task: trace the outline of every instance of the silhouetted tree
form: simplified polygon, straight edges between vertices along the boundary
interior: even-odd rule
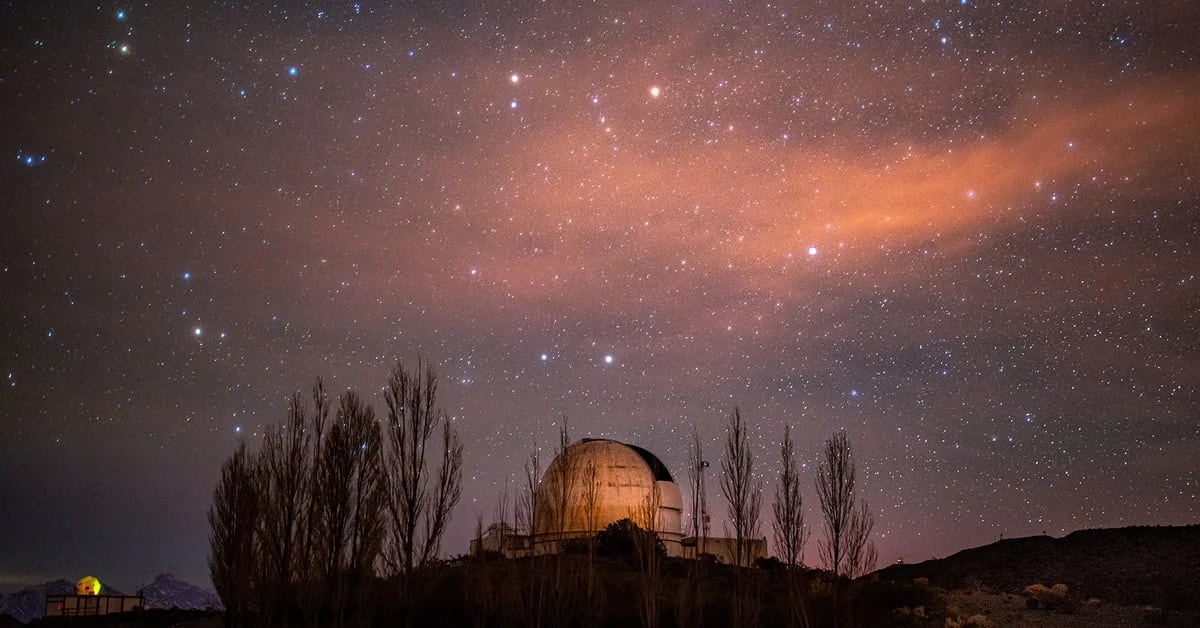
[[[633,543],[639,569],[639,591],[641,599],[641,611],[640,618],[645,628],[657,628],[659,621],[659,598],[662,576],[662,565],[664,554],[662,544],[655,531],[659,528],[658,522],[661,500],[657,486],[653,486],[635,513],[637,526],[643,531],[633,536]]]
[[[807,626],[809,622],[797,570],[798,565],[802,563],[803,553],[808,536],[808,530],[804,523],[803,503],[798,466],[790,433],[790,426],[786,425],[780,451],[781,467],[773,510],[773,526],[777,549],[786,567],[785,577],[787,588],[788,625],[793,626]]]
[[[212,581],[225,609],[226,626],[239,626],[245,624],[253,605],[253,590],[258,572],[257,537],[256,532],[259,524],[261,491],[258,485],[258,475],[254,458],[242,441],[238,446],[233,455],[223,463],[220,478],[213,494],[213,500],[207,515],[210,528],[208,564]]]
[[[753,458],[744,424],[739,410],[736,406],[728,419],[724,457],[721,462],[722,468],[721,491],[728,504],[728,515],[733,525],[736,562],[738,566],[748,566],[753,563],[751,552],[752,542],[758,533],[763,489],[763,481],[753,476]]]
[[[556,543],[560,541],[567,527],[575,518],[573,510],[584,505],[573,501],[576,486],[580,479],[582,461],[577,450],[571,448],[567,417],[563,416],[559,428],[559,442],[554,452],[555,456],[548,467],[536,496],[538,500],[535,506],[538,510],[537,519],[540,527],[535,533],[544,536]]]
[[[408,575],[432,562],[438,556],[441,540],[450,519],[451,512],[461,496],[462,446],[457,434],[436,402],[437,378],[433,368],[418,360],[416,372],[410,372],[398,363],[390,376],[385,392],[385,399],[388,410],[386,439],[389,445],[385,457],[385,467],[390,480],[388,488],[388,507],[391,538],[388,557],[391,568],[397,574]],[[431,452],[430,440],[440,427],[441,446]],[[434,454],[433,463],[437,467],[431,468],[430,459]]]
[[[848,530],[855,504],[854,488],[856,477],[855,463],[845,431],[840,431],[825,442],[822,460],[819,464],[816,485],[822,516],[824,539],[820,546],[820,554],[825,567],[837,575],[845,574],[845,556]]]
[[[758,534],[763,490],[762,478],[755,478],[753,470],[753,458],[746,429],[739,410],[736,406],[727,423],[725,450],[722,466],[721,490],[728,504],[728,514],[733,523],[734,531],[736,566],[733,576],[733,589],[731,597],[731,624],[738,627],[757,626],[762,603],[763,577],[760,570],[749,568],[753,566],[752,546]]]
[[[259,533],[266,567],[265,588],[271,607],[261,610],[277,616],[286,625],[294,604],[300,603],[295,593],[301,584],[298,579],[310,566],[302,562],[303,546],[308,543],[307,514],[312,488],[310,482],[312,461],[311,432],[307,429],[310,418],[309,410],[299,394],[292,396],[285,424],[271,426],[266,431],[261,450],[264,512]]]
[[[347,593],[360,593],[367,577],[374,575],[374,568],[380,552],[384,527],[385,480],[382,468],[382,436],[372,407],[363,403],[355,391],[347,391],[341,396],[335,421],[329,431],[320,456],[317,493],[321,526],[317,529],[322,535],[317,541],[321,562],[319,566],[326,582],[333,586],[332,599],[334,617],[338,624],[343,623]]]
[[[845,431],[839,431],[825,443],[816,481],[825,537],[819,549],[825,567],[834,573],[834,623],[837,624],[840,613],[840,576],[855,577],[862,574],[868,563],[872,568],[876,560],[875,547],[869,541],[873,520],[865,503],[857,510],[855,493],[856,463]]]
[[[323,507],[322,499],[316,494],[319,490],[320,457],[324,444],[325,429],[330,411],[330,400],[324,389],[323,380],[318,377],[310,391],[313,404],[312,414],[306,417],[305,429],[308,433],[308,475],[306,479],[307,495],[299,537],[308,541],[300,544],[298,564],[303,573],[322,574],[318,540],[323,537],[324,522],[321,511]],[[325,592],[322,579],[309,577],[298,584],[302,587],[301,602],[309,623],[316,623]]]
[[[787,565],[794,566],[802,563],[804,547],[808,536],[808,530],[804,523],[803,502],[798,466],[790,433],[790,426],[785,425],[785,432],[781,447],[781,467],[773,510],[773,526],[777,549],[783,562]]]
[[[707,551],[708,526],[706,520],[708,516],[705,503],[705,487],[704,474],[708,464],[703,455],[703,445],[698,431],[693,424],[691,441],[688,452],[688,475],[691,492],[690,503],[695,560],[688,561],[686,577],[679,591],[679,598],[677,602],[677,616],[679,625],[684,628],[703,625],[704,589],[706,562],[699,557]]]
[[[868,503],[864,500],[851,515],[846,535],[845,568],[845,574],[851,578],[857,578],[874,570],[878,559],[875,545],[870,539],[874,522]]]

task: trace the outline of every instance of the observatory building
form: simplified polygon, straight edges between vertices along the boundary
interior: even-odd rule
[[[537,514],[533,544],[534,553],[555,552],[562,541],[575,538],[590,538],[610,524],[627,517],[645,529],[652,529],[664,544],[669,555],[680,555],[682,502],[680,489],[668,469],[654,454],[640,447],[606,439],[584,439],[567,447],[549,464],[536,493]]]
[[[652,453],[640,447],[608,439],[584,439],[570,445],[549,464],[536,490],[532,536],[518,535],[507,524],[493,524],[481,538],[472,542],[472,552],[487,551],[501,552],[510,557],[558,552],[564,541],[592,537],[612,523],[628,518],[644,529],[653,529],[663,543],[669,555],[682,556],[681,533],[682,499],[680,489],[667,467]]]
[[[684,538],[681,525],[683,505],[680,488],[667,468],[654,454],[643,448],[609,439],[583,439],[566,447],[548,466],[536,488],[532,521],[522,521],[524,529],[518,531],[508,522],[494,523],[471,542],[471,553],[496,552],[510,558],[561,552],[566,541],[591,538],[614,522],[629,519],[642,528],[656,532],[669,556],[692,558],[708,555],[722,563],[737,564],[736,540],[708,535],[708,514],[703,513],[703,535]],[[766,538],[744,539],[750,562],[767,555]]]

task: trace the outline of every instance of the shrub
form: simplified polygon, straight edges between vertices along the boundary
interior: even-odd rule
[[[666,555],[665,547],[661,541],[654,532],[642,529],[629,518],[625,518],[610,524],[596,536],[597,552],[600,556],[619,557],[631,557],[635,555],[637,541],[644,541],[648,545],[653,544],[656,553],[662,556]]]
[[[925,577],[919,577],[913,579],[913,584],[920,588],[928,587],[930,583],[929,579]]]
[[[560,549],[562,553],[576,555],[587,555],[597,541],[595,537],[590,538],[582,537],[564,540],[560,544]]]
[[[776,557],[772,556],[770,557],[761,557],[756,559],[755,562],[756,566],[767,571],[774,571],[780,569],[783,565],[782,561]]]
[[[1078,607],[1078,601],[1070,597],[1067,585],[1060,583],[1048,588],[1039,583],[1027,586],[1024,591],[1029,597],[1026,602],[1027,608],[1034,609],[1041,608],[1066,612],[1074,612]]]

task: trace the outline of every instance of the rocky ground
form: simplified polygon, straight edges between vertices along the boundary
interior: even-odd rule
[[[1040,609],[1032,610],[1026,607],[1026,598],[1020,595],[962,591],[945,592],[947,627],[955,625],[978,627],[1081,628],[1129,628],[1145,626],[1191,627],[1200,625],[1200,613],[1179,611],[1167,612],[1152,607],[1131,605],[1119,605],[1097,600],[1086,600],[1070,612]]]

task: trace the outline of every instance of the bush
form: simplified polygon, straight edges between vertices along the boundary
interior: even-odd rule
[[[770,557],[760,557],[755,560],[755,565],[759,568],[768,571],[774,571],[783,567],[784,565],[781,560],[776,557],[772,556]]]
[[[628,557],[635,556],[638,540],[648,545],[652,544],[659,556],[666,556],[665,546],[654,532],[642,529],[629,518],[625,518],[610,524],[596,536],[597,555],[612,557]]]
[[[581,538],[576,538],[565,540],[560,543],[560,551],[565,554],[580,555],[587,555],[593,548],[596,541],[596,537],[588,538],[585,537]]]
[[[907,584],[882,581],[867,581],[855,583],[856,597],[852,604],[863,613],[863,618],[867,625],[877,625],[890,616],[894,618],[898,609],[908,609],[907,615],[922,621],[936,609],[932,608],[941,605],[930,589]],[[810,596],[810,601],[816,597]]]
[[[1030,597],[1026,601],[1027,608],[1034,609],[1041,608],[1066,612],[1074,612],[1078,607],[1078,601],[1069,596],[1069,588],[1064,584],[1060,583],[1048,588],[1038,582],[1026,587],[1023,592]]]

